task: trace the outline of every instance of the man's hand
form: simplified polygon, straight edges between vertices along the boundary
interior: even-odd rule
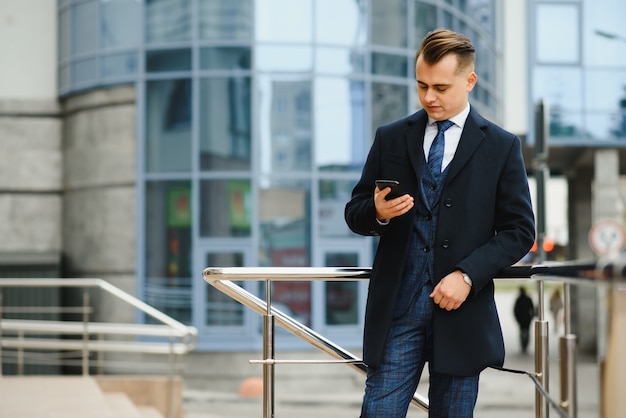
[[[436,305],[448,311],[458,309],[466,299],[471,291],[471,286],[464,281],[462,273],[460,270],[456,270],[443,278],[435,287],[430,296]]]
[[[381,221],[389,220],[393,218],[404,214],[410,210],[414,205],[414,198],[408,194],[406,194],[391,200],[385,200],[385,197],[391,192],[391,188],[387,187],[381,191],[376,186],[374,194],[374,202],[376,210],[376,217]]]

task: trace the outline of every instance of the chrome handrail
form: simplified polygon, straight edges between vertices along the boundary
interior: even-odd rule
[[[315,347],[365,374],[366,366],[359,358],[277,309],[271,306],[271,289],[270,285],[272,281],[317,280],[348,281],[369,279],[371,269],[358,267],[352,268],[324,267],[209,267],[203,270],[203,277],[206,282],[244,305],[264,316],[263,339],[263,351],[264,359],[260,361],[251,360],[251,363],[263,364],[264,383],[263,387],[264,407],[264,418],[274,417],[274,365],[282,362],[274,358],[273,326],[275,321],[283,328]],[[497,279],[519,279],[558,280],[566,283],[611,285],[626,283],[626,261],[607,260],[544,264],[532,266],[513,266],[503,269],[498,275]],[[553,403],[561,416],[576,418],[576,376],[572,365],[575,360],[575,337],[568,333],[561,341],[561,402],[558,406]],[[535,377],[546,376],[548,364],[547,334],[541,323],[535,328],[542,340],[536,350],[536,366],[534,381],[537,386],[542,384]],[[232,281],[266,281],[266,302],[237,285]],[[411,402],[426,412],[428,409],[428,399],[416,392]],[[566,329],[569,331],[570,313],[568,302],[565,313]],[[305,360],[283,362],[288,363],[298,362],[309,363]],[[546,397],[548,393],[543,389],[541,396]],[[538,395],[536,402],[542,401]],[[535,412],[539,414],[540,407]]]
[[[18,361],[23,362],[23,349],[74,351],[82,353],[82,368],[84,376],[89,374],[89,352],[96,352],[100,354],[106,352],[152,354],[169,355],[168,370],[168,417],[175,417],[173,397],[175,365],[175,356],[182,356],[194,350],[197,344],[198,332],[195,327],[185,325],[133,296],[101,279],[93,278],[72,279],[50,278],[23,278],[21,279],[0,279],[0,377],[2,373],[2,348],[10,348],[18,350]],[[71,311],[81,313],[84,318],[80,321],[33,320],[21,319],[5,319],[4,314],[8,312],[27,313],[41,313],[68,312],[67,308],[47,310],[38,306],[34,311],[3,307],[2,289],[7,288],[68,288],[66,287],[87,289],[92,288],[100,289],[154,319],[161,324],[140,324],[97,322],[90,322],[88,316],[90,312],[88,294],[84,293],[83,307]],[[93,340],[89,336],[113,335],[139,337],[165,337],[167,342],[131,341],[115,341]],[[38,335],[47,334],[81,335],[82,339],[72,340],[57,338],[24,338],[29,334]],[[9,337],[13,333],[18,334],[15,338]],[[24,368],[20,363],[18,369]]]

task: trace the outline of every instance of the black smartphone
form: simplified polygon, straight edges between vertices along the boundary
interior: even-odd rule
[[[404,194],[402,190],[398,181],[392,180],[376,180],[375,182],[378,189],[382,191],[384,188],[391,187],[391,192],[386,196],[386,200],[390,200],[401,196]]]

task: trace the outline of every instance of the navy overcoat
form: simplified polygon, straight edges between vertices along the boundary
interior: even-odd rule
[[[436,372],[461,376],[475,375],[488,366],[501,366],[504,361],[504,343],[494,297],[494,277],[501,269],[517,262],[530,250],[535,238],[534,218],[519,138],[480,116],[472,107],[465,124],[455,156],[449,166],[441,196],[434,252],[434,275],[436,282],[457,268],[466,272],[473,281],[471,293],[458,310],[446,311],[436,306],[433,317],[433,347],[429,366]],[[419,200],[419,177],[424,163],[423,140],[428,117],[423,109],[414,114],[378,128],[361,176],[345,209],[345,218],[350,229],[358,234],[380,236],[369,283],[364,332],[363,359],[368,366],[376,367],[379,363],[389,328],[400,285],[416,208],[382,226],[376,220],[373,194],[376,179],[398,180],[405,192]]]

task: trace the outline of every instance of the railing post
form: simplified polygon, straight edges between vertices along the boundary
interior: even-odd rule
[[[564,289],[564,334],[560,339],[559,351],[560,355],[560,399],[562,409],[567,413],[570,418],[577,418],[577,386],[576,363],[576,336],[571,333],[571,304],[570,295],[571,285],[565,282]]]
[[[275,375],[274,364],[271,360],[275,360],[274,333],[274,317],[271,312],[271,281],[266,279],[266,311],[263,317],[263,359],[266,361],[263,366],[263,418],[274,418],[274,379]]]
[[[549,393],[549,364],[548,360],[549,346],[548,337],[549,339],[549,331],[548,322],[545,318],[544,293],[544,284],[542,280],[538,280],[538,320],[535,321],[535,374],[537,379],[544,389]],[[549,405],[547,401],[537,387],[535,391],[535,418],[547,418],[549,415]]]
[[[82,372],[83,376],[89,376],[89,352],[88,345],[89,335],[88,331],[89,317],[89,291],[85,288],[83,291],[83,312],[82,316],[83,322],[83,333],[82,340],[83,344],[82,361]]]
[[[3,352],[2,346],[3,326],[2,328],[3,310],[3,292],[1,287],[0,289],[0,379],[3,375],[3,360],[2,356]]]

